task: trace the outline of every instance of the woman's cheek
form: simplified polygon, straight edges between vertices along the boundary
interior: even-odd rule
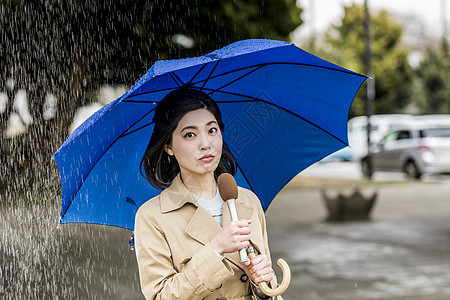
[[[222,153],[223,141],[222,135],[219,133],[217,136],[216,140],[215,141],[215,147],[217,151],[217,153],[221,154]]]
[[[175,156],[179,162],[183,162],[184,161],[193,155],[193,148],[192,143],[190,143],[186,141],[180,140],[176,140],[173,144],[173,149]]]

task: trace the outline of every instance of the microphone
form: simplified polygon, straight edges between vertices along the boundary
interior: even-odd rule
[[[229,208],[232,221],[239,221],[236,208],[235,201],[238,197],[238,190],[236,182],[234,178],[231,174],[227,173],[222,173],[218,178],[218,187],[220,195],[227,204]],[[239,251],[241,263],[248,261],[248,259],[245,248],[244,248]]]
[[[237,211],[236,210],[235,201],[238,197],[238,189],[234,177],[228,173],[224,173],[219,176],[218,180],[218,184],[219,192],[223,200],[227,202],[230,212],[233,221],[238,221]],[[281,268],[283,272],[283,279],[280,285],[274,289],[270,288],[266,282],[259,283],[259,287],[260,287],[264,294],[274,297],[280,295],[285,292],[288,287],[290,283],[291,277],[291,272],[289,266],[284,259],[279,258],[277,263]],[[241,263],[248,261],[249,257],[252,259],[256,256],[253,247],[248,247],[249,253],[248,258],[246,253],[246,249],[244,248],[239,251]]]

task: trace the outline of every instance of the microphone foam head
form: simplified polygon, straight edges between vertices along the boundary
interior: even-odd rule
[[[224,201],[226,201],[230,199],[237,199],[238,197],[238,190],[236,182],[234,178],[231,174],[227,173],[222,173],[218,178],[218,187],[220,195]]]

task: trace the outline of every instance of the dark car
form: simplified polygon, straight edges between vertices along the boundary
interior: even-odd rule
[[[385,171],[404,172],[410,179],[420,179],[423,174],[450,173],[450,126],[446,126],[426,125],[422,124],[419,126],[415,126],[399,128],[390,132],[377,144],[371,147],[372,159],[372,172],[381,171]],[[361,165],[364,176],[369,177],[370,173],[368,161],[368,157],[366,155],[361,161]]]

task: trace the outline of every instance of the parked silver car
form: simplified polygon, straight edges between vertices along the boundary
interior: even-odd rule
[[[420,179],[423,174],[450,173],[450,126],[427,125],[421,124],[415,126],[398,128],[388,133],[378,144],[371,146],[372,158],[372,172],[379,171],[389,171],[404,172],[409,178],[416,179]],[[361,165],[364,176],[369,177],[369,169],[367,155],[361,161]]]

